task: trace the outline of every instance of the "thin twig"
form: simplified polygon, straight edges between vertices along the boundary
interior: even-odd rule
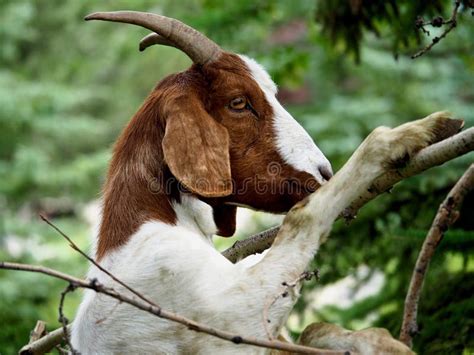
[[[73,355],[77,355],[81,354],[79,352],[75,350],[70,341],[70,337],[68,329],[68,320],[64,315],[63,310],[65,298],[68,293],[75,291],[76,287],[74,284],[70,283],[61,293],[59,305],[59,321],[62,325],[63,333],[63,337],[67,344],[69,348],[69,350]]]
[[[461,4],[461,0],[455,0],[453,10],[450,19],[445,20],[440,17],[437,17],[432,20],[433,21],[425,22],[417,20],[416,26],[421,29],[425,34],[429,35],[429,32],[423,26],[430,25],[436,27],[440,27],[443,25],[448,25],[444,31],[438,36],[433,38],[431,42],[426,46],[415,54],[410,57],[413,59],[415,59],[421,56],[427,52],[444,38],[445,38],[447,34],[457,26],[457,17],[459,8]]]
[[[402,179],[418,174],[428,169],[445,163],[455,158],[468,153],[474,150],[474,127],[470,128],[451,137],[427,147],[418,152],[415,156],[411,158],[406,167],[389,172],[383,175],[374,182],[372,188],[355,200],[342,216],[347,220],[353,219],[360,208],[373,199],[384,192],[389,190]],[[237,242],[222,253],[224,256],[234,263],[252,254],[261,253],[271,246],[279,230],[280,226],[276,226],[243,240]]]
[[[474,164],[472,164],[454,186],[440,206],[430,229],[424,242],[415,265],[405,303],[404,313],[400,335],[400,340],[408,346],[412,348],[412,338],[418,332],[417,319],[417,310],[425,275],[429,266],[430,261],[445,232],[457,219],[459,215],[459,210],[465,197],[470,191],[474,189]]]
[[[38,320],[33,330],[31,331],[30,336],[29,344],[33,343],[34,342],[43,337],[46,333],[46,324],[44,321]]]
[[[0,269],[35,272],[47,275],[64,280],[77,287],[94,290],[95,292],[104,294],[161,318],[166,319],[181,324],[194,331],[203,333],[238,344],[246,344],[265,348],[288,351],[295,353],[308,354],[331,355],[343,355],[350,354],[346,351],[340,351],[320,349],[283,342],[275,340],[273,341],[244,336],[223,330],[217,329],[201,323],[199,323],[145,302],[143,300],[128,296],[119,292],[112,288],[104,286],[95,279],[89,280],[83,280],[56,270],[40,266],[7,262],[0,261]]]
[[[283,282],[281,291],[272,297],[264,306],[262,313],[263,319],[263,323],[265,331],[269,340],[275,340],[268,326],[272,322],[268,315],[270,309],[273,305],[280,297],[285,298],[289,295],[290,290],[294,290],[298,286],[300,282],[304,280],[309,281],[314,277],[319,281],[319,270],[311,271],[306,271],[299,275],[294,281],[290,282]]]
[[[46,217],[40,214],[40,218],[59,233],[59,234],[69,242],[70,247],[76,251],[85,258],[96,267],[107,275],[113,280],[144,301],[155,306],[160,307],[150,299],[139,292],[135,290],[122,281],[116,277],[90,257],[84,252],[74,243],[70,237],[69,237]]]

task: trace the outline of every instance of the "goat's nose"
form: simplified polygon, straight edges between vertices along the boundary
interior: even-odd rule
[[[328,165],[320,165],[318,166],[318,170],[320,174],[324,180],[329,181],[332,176],[333,176],[333,172],[331,167],[328,163]]]

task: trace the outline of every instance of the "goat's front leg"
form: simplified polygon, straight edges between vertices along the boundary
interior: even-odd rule
[[[262,300],[263,304],[280,292],[284,282],[291,282],[300,276],[314,256],[320,244],[327,238],[333,223],[340,213],[370,186],[377,177],[399,165],[419,150],[431,144],[456,133],[462,127],[462,121],[450,119],[446,113],[435,113],[426,118],[405,124],[393,129],[382,127],[375,129],[360,146],[341,170],[327,183],[308,198],[297,204],[287,215],[271,249],[261,261],[248,270],[250,278],[256,280],[264,287],[267,300]],[[283,324],[297,297],[280,297],[267,312],[271,320],[270,329],[275,335]]]

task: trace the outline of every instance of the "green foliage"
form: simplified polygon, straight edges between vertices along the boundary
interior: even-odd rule
[[[294,116],[306,127],[337,170],[372,129],[379,125],[396,125],[446,108],[466,120],[466,126],[474,126],[472,85],[474,81],[473,24],[464,13],[458,27],[431,52],[413,62],[402,56],[396,62],[391,54],[407,47],[411,53],[418,44],[419,35],[412,27],[416,16],[450,15],[452,3],[447,1],[422,2],[404,1],[239,1],[192,0],[183,2],[168,0],[68,1],[3,0],[0,8],[0,259],[45,264],[79,276],[83,275],[87,266],[56,234],[36,219],[38,210],[50,209],[62,218],[54,220],[84,248],[89,246],[89,232],[80,212],[85,203],[98,197],[113,141],[155,83],[166,75],[186,68],[190,61],[176,49],[153,47],[141,55],[137,50],[139,40],[147,31],[130,26],[107,23],[83,23],[84,14],[100,10],[131,9],[161,13],[178,18],[201,30],[229,50],[249,54],[265,65],[281,88],[297,89],[304,85],[311,89],[308,104],[288,107]],[[309,321],[322,320],[336,322],[351,328],[373,325],[388,327],[394,336],[398,334],[404,297],[419,248],[440,202],[473,159],[471,154],[404,182],[365,207],[350,227],[337,222],[328,242],[322,246],[313,264],[321,271],[321,281],[306,284],[304,295],[294,312],[298,325],[289,324],[295,338]],[[474,199],[471,194],[464,205],[459,221],[447,234],[431,265],[420,309],[421,333],[415,339],[416,349],[422,353],[468,352],[473,350],[472,277],[474,270]],[[51,329],[57,326],[57,306],[63,283],[39,276],[0,271],[0,323],[0,354],[13,354],[25,342],[37,319],[47,320]],[[385,283],[380,293],[359,301],[344,309],[334,306],[322,308],[312,302],[311,292],[355,273],[361,264],[385,275]],[[274,36],[282,27],[299,22],[304,24],[307,32],[289,42],[279,42]],[[70,296],[66,313],[72,318],[80,293]],[[357,66],[347,53],[361,60]],[[356,17],[350,5],[360,7]],[[368,36],[366,32],[378,32],[380,37]]]
[[[398,1],[392,0],[388,1],[374,0],[354,0],[350,1],[338,0],[322,0],[317,2],[315,17],[316,21],[322,25],[323,34],[327,35],[335,49],[352,55],[356,61],[360,62],[360,52],[364,38],[369,33],[378,37],[383,37],[387,39],[386,43],[390,45],[392,53],[397,57],[402,49],[411,49],[421,46],[423,33],[421,29],[415,30],[415,23],[418,18],[430,20],[436,17],[444,16],[446,20],[450,17],[454,6],[454,1],[439,0],[431,1],[416,1],[406,0]],[[467,0],[462,2],[460,13],[469,16],[470,12],[469,8],[474,6]]]

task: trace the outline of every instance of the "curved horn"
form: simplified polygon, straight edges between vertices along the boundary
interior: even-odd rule
[[[85,17],[85,20],[99,20],[128,23],[141,26],[157,33],[187,54],[196,64],[203,64],[215,60],[219,56],[222,51],[219,46],[202,34],[194,29],[177,20],[156,14],[132,11],[118,11],[116,12],[99,12],[91,14]]]
[[[175,44],[169,40],[162,36],[156,33],[151,33],[144,37],[143,37],[139,44],[139,51],[143,51],[149,47],[154,45],[156,44],[174,47],[177,48]]]

